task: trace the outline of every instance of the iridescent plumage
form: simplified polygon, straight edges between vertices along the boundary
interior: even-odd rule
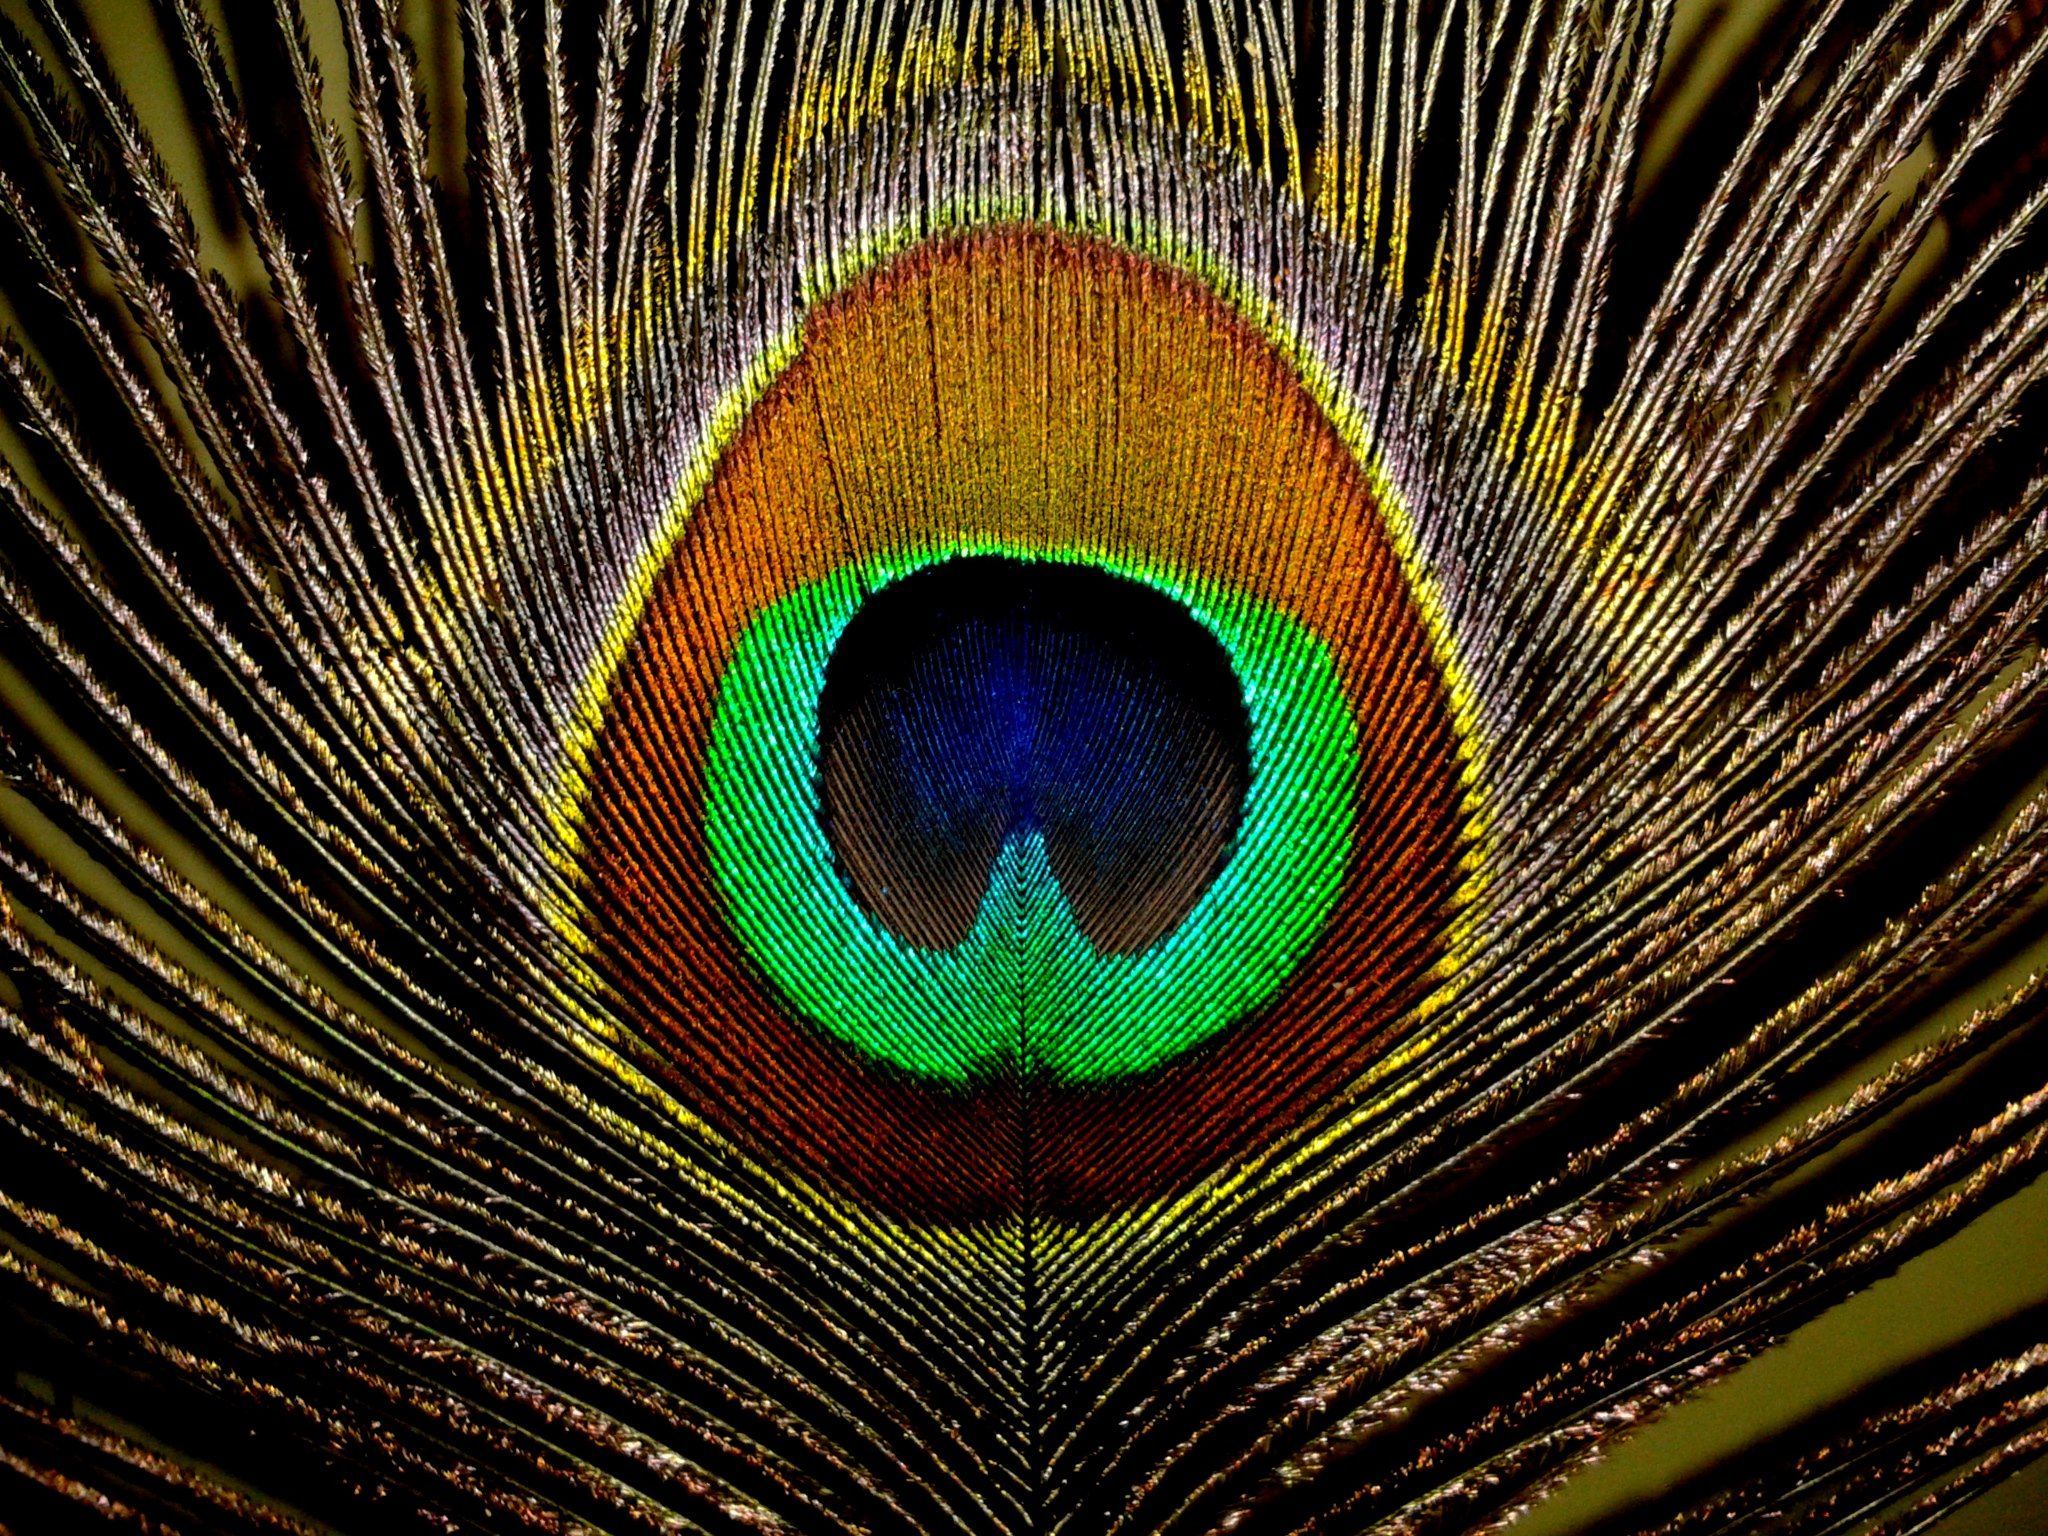
[[[0,1298],[21,1362],[0,1384],[0,1480],[36,1521],[153,1518],[172,1528],[1151,1532],[1495,1529],[1623,1429],[1705,1386],[2035,1177],[2048,1127],[2035,974],[2048,555],[2038,6],[2026,0],[1785,1],[1673,160],[1701,6],[1670,0],[1396,0],[1354,7],[463,2],[423,66],[391,0],[154,9],[198,157],[175,174],[76,0],[39,0],[0,40],[13,139],[0,164],[16,340],[0,351],[7,788],[0,882]],[[2048,1448],[2048,1333],[2023,1316],[1618,1519],[1632,1529],[1914,1530]]]

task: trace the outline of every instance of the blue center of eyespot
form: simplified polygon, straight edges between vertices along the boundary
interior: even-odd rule
[[[1250,772],[1249,717],[1226,650],[1182,605],[1150,585],[1088,566],[977,555],[928,567],[883,588],[862,604],[833,649],[818,706],[819,819],[851,894],[869,914],[909,944],[951,950],[969,936],[1003,848],[1035,837],[1077,925],[1100,953],[1139,953],[1177,927],[1224,866],[1239,827]]]

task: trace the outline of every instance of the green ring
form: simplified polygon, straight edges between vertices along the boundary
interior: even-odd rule
[[[1147,1072],[1202,1042],[1269,1000],[1304,958],[1336,902],[1351,855],[1356,729],[1327,647],[1289,616],[1254,600],[1108,561],[1009,549],[961,549],[843,568],[760,611],[737,642],[721,683],[707,752],[704,824],[709,861],[734,931],[771,981],[807,1019],[862,1052],[923,1077],[959,1084],[1016,1067],[1086,1084]],[[1175,930],[1138,955],[1099,955],[1077,926],[1036,832],[1005,844],[970,935],[950,951],[922,950],[888,931],[857,904],[840,877],[818,816],[816,711],[832,650],[868,593],[929,564],[979,552],[1083,562],[1156,587],[1182,603],[1222,644],[1242,686],[1250,727],[1250,776],[1237,840],[1225,867]]]

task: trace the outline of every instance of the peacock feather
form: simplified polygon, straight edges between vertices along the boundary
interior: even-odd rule
[[[2048,1000],[2039,971],[2048,528],[2045,12],[2038,0],[1202,0],[8,1],[0,29],[0,644],[0,1530],[1046,1533],[1925,1531],[2048,1449]],[[1626,1431],[1741,1384],[1958,1244],[2003,1230],[2005,1280],[1921,1286],[1932,1344],[1754,1429],[1736,1454],[1605,1505],[1575,1492]]]

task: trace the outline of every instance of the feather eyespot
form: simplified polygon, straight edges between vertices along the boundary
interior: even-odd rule
[[[1460,745],[1430,634],[1390,541],[1374,482],[1271,343],[1196,280],[1105,243],[1041,230],[1002,229],[936,241],[882,267],[812,314],[790,363],[756,405],[685,518],[614,678],[581,809],[594,948],[627,1006],[664,1043],[701,1114],[739,1139],[795,1155],[813,1175],[905,1213],[962,1217],[1001,1208],[1019,1176],[999,1134],[1025,1098],[1034,1105],[1036,1198],[1077,1214],[1156,1196],[1243,1155],[1288,1125],[1387,1046],[1430,986],[1458,894]]]

